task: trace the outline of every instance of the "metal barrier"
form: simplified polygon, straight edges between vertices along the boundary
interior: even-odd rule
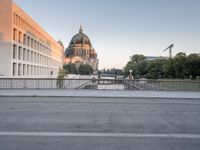
[[[179,90],[188,91],[186,90],[195,91],[200,91],[200,81],[182,80],[131,80],[109,79],[60,79],[42,78],[38,79],[32,78],[0,78],[0,89],[102,89],[109,90],[107,89],[126,90]]]

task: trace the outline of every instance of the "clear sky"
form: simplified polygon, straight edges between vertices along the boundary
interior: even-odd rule
[[[78,33],[80,23],[83,24],[84,33],[88,35],[98,55],[100,62],[100,69],[105,68],[123,68],[129,59],[133,54],[142,54],[148,56],[169,56],[168,52],[162,52],[169,45],[173,43],[175,44],[173,51],[173,55],[181,51],[188,53],[200,53],[200,0],[13,0],[41,26],[51,35],[57,40],[60,39],[64,42],[66,48],[74,34]]]

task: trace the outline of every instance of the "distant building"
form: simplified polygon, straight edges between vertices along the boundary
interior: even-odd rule
[[[43,77],[53,77],[57,76],[59,68],[63,66],[63,56],[64,48],[59,41],[59,43],[55,40],[46,32],[28,15],[11,0],[0,0],[0,75],[4,77],[12,77],[16,78],[21,77],[25,78],[28,77],[34,78]]]
[[[151,61],[159,59],[168,59],[168,57],[158,56],[145,56],[145,58],[147,61]]]
[[[80,26],[80,29],[78,34],[74,35],[74,36],[71,40],[68,47],[65,51],[65,55],[64,62],[66,64],[72,63],[77,64],[87,64],[91,66],[94,70],[98,70],[98,66],[99,60],[97,58],[97,52],[96,54],[95,50],[92,45],[90,40],[87,35],[86,36],[83,32],[82,26]]]

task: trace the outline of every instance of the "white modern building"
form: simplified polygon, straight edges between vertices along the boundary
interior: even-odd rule
[[[20,8],[11,0],[0,0],[0,76],[7,78],[43,78],[56,77],[58,73],[59,68],[62,68],[63,62],[63,58],[64,48],[61,42],[58,42],[55,40],[45,31],[27,14]]]

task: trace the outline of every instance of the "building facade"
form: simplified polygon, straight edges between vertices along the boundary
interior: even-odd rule
[[[64,63],[67,64],[71,63],[78,64],[87,64],[91,66],[94,70],[94,71],[98,70],[98,66],[99,60],[97,58],[97,52],[96,54],[95,50],[92,45],[90,40],[87,35],[83,33],[82,25],[81,27],[80,25],[80,29],[78,34],[74,35],[68,47],[65,51],[65,56]]]
[[[64,48],[61,42],[58,42],[55,40],[46,32],[27,14],[11,0],[0,0],[0,75],[4,77],[18,78],[21,77],[25,78],[28,77],[32,78],[49,77],[56,77],[58,73],[59,68],[61,68],[63,64],[63,56]]]

